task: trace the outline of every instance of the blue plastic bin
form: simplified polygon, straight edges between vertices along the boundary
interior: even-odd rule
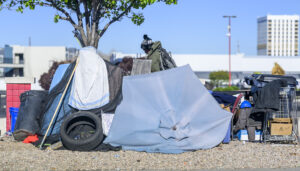
[[[9,109],[11,117],[11,128],[10,132],[14,132],[14,129],[18,114],[19,108],[14,107],[10,107]]]

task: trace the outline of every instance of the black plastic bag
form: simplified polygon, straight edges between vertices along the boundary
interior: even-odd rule
[[[45,102],[46,96],[47,98],[48,93],[47,91],[43,91],[31,90],[32,91],[27,91],[21,94],[20,98],[20,102],[21,102],[18,114],[17,120],[15,126],[15,130],[13,134],[15,139],[19,141],[21,141],[25,139],[28,135],[33,135],[37,133],[40,130],[41,120],[43,117]]]

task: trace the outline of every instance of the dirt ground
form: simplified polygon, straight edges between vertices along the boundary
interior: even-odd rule
[[[253,143],[245,143],[238,141],[233,141],[228,144],[223,144],[210,150],[201,150],[179,154],[161,154],[130,151],[92,152],[77,152],[65,150],[40,150],[32,145],[13,141],[10,139],[5,138],[0,141],[0,170],[85,170],[108,169],[128,169],[132,170],[143,169],[167,169],[176,170],[203,169],[221,169],[225,168],[229,169],[248,168],[291,168],[300,167],[300,145],[271,144]]]

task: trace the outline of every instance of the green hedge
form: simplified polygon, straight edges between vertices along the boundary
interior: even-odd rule
[[[239,88],[235,86],[230,86],[232,87],[219,87],[212,90],[214,91],[235,91],[239,90]]]

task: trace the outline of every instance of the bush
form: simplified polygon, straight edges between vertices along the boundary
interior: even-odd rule
[[[229,73],[226,71],[214,71],[216,72],[211,72],[209,75],[209,79],[211,80],[211,84],[212,82],[214,86],[219,87],[219,85],[223,82],[228,82],[229,77]]]
[[[239,88],[235,86],[230,86],[232,87],[219,87],[214,89],[213,91],[235,91],[239,90]]]

